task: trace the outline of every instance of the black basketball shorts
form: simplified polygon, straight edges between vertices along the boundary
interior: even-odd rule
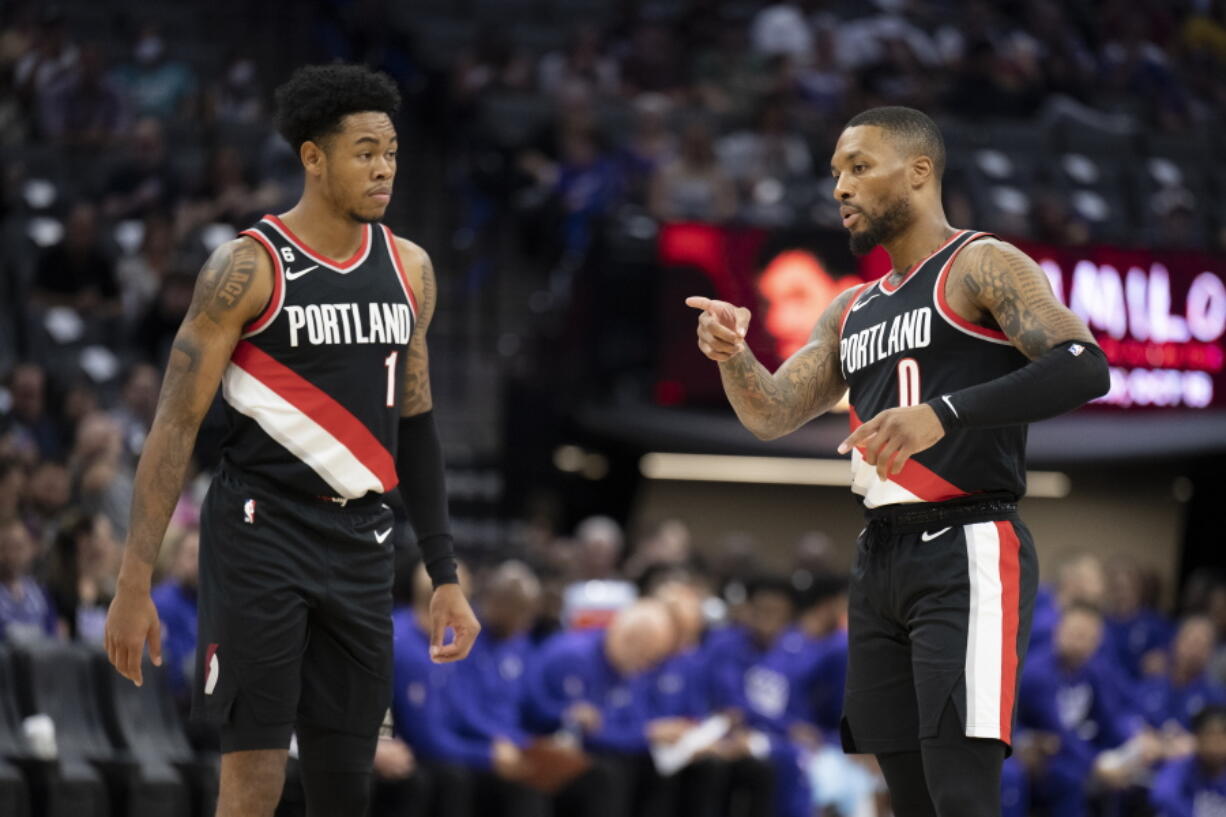
[[[390,703],[392,667],[393,512],[377,498],[340,504],[308,498],[290,499],[282,492],[257,488],[223,471],[212,482],[202,508],[198,608],[198,635],[192,717],[222,728],[222,751],[286,748],[296,722],[355,735],[376,735]]]
[[[952,700],[967,737],[1011,741],[1017,688],[1028,642],[1038,576],[1037,559],[1030,533],[1017,516],[1015,503],[1005,499],[976,499],[927,504],[889,506],[867,511],[868,524],[858,539],[849,595],[849,658],[842,727],[844,751],[876,754],[918,750],[922,739],[936,736],[945,705]]]

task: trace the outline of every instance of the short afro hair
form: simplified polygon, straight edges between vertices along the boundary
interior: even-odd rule
[[[938,181],[942,178],[946,164],[945,145],[938,126],[929,116],[915,109],[901,106],[884,106],[867,110],[855,116],[847,123],[846,128],[861,126],[878,126],[910,155],[925,155],[932,159]]]
[[[296,152],[306,140],[318,142],[339,131],[344,117],[350,114],[372,111],[395,115],[401,100],[396,84],[385,74],[359,65],[331,64],[300,67],[275,93],[277,129]]]

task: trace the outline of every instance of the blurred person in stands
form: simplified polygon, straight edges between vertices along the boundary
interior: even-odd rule
[[[1215,640],[1215,627],[1207,616],[1193,615],[1180,621],[1170,648],[1169,666],[1163,673],[1145,678],[1138,684],[1136,694],[1141,712],[1152,727],[1176,732],[1189,729],[1194,715],[1208,705],[1226,705],[1226,688],[1209,677],[1207,671]]]
[[[595,128],[570,130],[563,135],[554,191],[561,209],[561,252],[563,265],[577,266],[585,259],[603,218],[620,198],[623,186],[619,165],[606,150],[603,138]]]
[[[677,137],[667,122],[672,105],[667,97],[661,94],[641,94],[631,102],[634,117],[630,132],[623,145],[620,153],[629,200],[641,205],[646,205],[649,180],[657,168],[675,157],[677,148]]]
[[[144,218],[153,213],[173,213],[178,202],[181,185],[171,163],[161,122],[153,117],[145,116],[136,121],[130,132],[124,156],[106,181],[102,191],[102,212],[106,218],[116,221],[135,218]]]
[[[1226,812],[1226,706],[1214,705],[1201,710],[1192,721],[1192,730],[1195,737],[1195,751],[1191,755],[1170,760],[1158,770],[1151,784],[1149,802],[1158,817],[1216,817]]]
[[[71,639],[93,645],[103,644],[106,609],[113,597],[121,554],[118,541],[108,518],[102,513],[76,513],[57,534],[52,550],[48,587],[63,629]]]
[[[163,121],[189,115],[194,101],[198,82],[189,64],[168,58],[166,44],[159,26],[153,23],[145,23],[138,31],[133,41],[130,61],[117,68],[114,73],[114,80],[122,91],[136,115],[142,117],[154,117]]]
[[[813,33],[799,2],[786,1],[767,4],[757,12],[750,25],[750,35],[754,51],[761,55],[769,57],[784,55],[799,61],[809,60],[813,51]]]
[[[1034,780],[1034,800],[1056,817],[1078,817],[1085,813],[1087,796],[1095,779],[1121,789],[1156,748],[1111,664],[1097,658],[1105,634],[1101,610],[1081,601],[1073,601],[1063,611],[1049,647],[1034,647],[1024,669],[1019,690],[1019,724],[1057,738],[1058,744],[1049,743],[1049,748],[1059,745]]]
[[[11,432],[18,438],[17,447],[35,449],[42,458],[57,458],[63,451],[65,433],[47,407],[47,380],[45,369],[33,362],[17,364],[10,373],[8,387],[12,402],[11,415],[12,423]]]
[[[6,456],[0,456],[0,525],[6,524],[12,521],[21,519],[20,508],[21,499],[25,491],[26,479],[25,471],[20,461],[15,458]]]
[[[170,566],[165,579],[154,587],[151,594],[161,622],[165,676],[171,691],[183,712],[189,708],[197,642],[197,597],[199,542],[198,528],[190,527],[181,530],[169,543]]]
[[[122,309],[125,326],[129,332],[133,331],[156,296],[163,279],[170,272],[175,249],[172,218],[165,213],[152,212],[144,218],[140,245],[135,251],[122,254],[116,262],[116,275],[120,286]]]
[[[119,405],[111,411],[111,415],[119,425],[124,450],[130,462],[135,462],[139,456],[155,416],[161,380],[159,368],[147,363],[136,363],[129,369],[122,388]]]
[[[577,574],[576,579],[580,581],[613,579],[619,579],[618,567],[622,559],[624,544],[624,536],[621,526],[612,518],[605,516],[594,516],[583,519],[575,528],[575,546],[578,553]]]
[[[565,85],[572,82],[585,82],[596,95],[604,97],[615,94],[619,88],[618,64],[607,52],[600,29],[593,24],[584,24],[576,27],[571,33],[569,41],[564,50],[552,51],[542,56],[537,69],[539,91],[551,95],[555,94]]]
[[[482,629],[467,660],[457,665],[440,691],[447,728],[456,732],[461,738],[480,741],[492,746],[495,756],[500,751],[495,744],[509,742],[522,752],[532,742],[520,722],[526,671],[533,661],[534,648],[527,636],[539,608],[541,593],[540,582],[523,562],[507,561],[494,569],[479,597],[477,613]],[[477,814],[535,814],[545,806],[543,800],[520,786],[504,765],[492,775],[478,775],[474,801]]]
[[[275,183],[260,183],[244,165],[238,151],[230,147],[220,147],[212,152],[198,187],[189,197],[183,208],[183,218],[190,225],[224,223],[238,228],[258,218],[277,204],[281,197],[281,192]]]
[[[630,556],[626,559],[621,571],[630,580],[641,583],[649,571],[673,568],[683,569],[692,562],[692,543],[689,528],[682,520],[673,518],[664,520],[648,528],[645,533],[636,543]]]
[[[105,60],[99,47],[92,44],[83,46],[78,67],[52,84],[42,97],[39,114],[43,134],[64,147],[93,150],[109,148],[127,127],[127,114],[120,94],[107,74]]]
[[[657,776],[647,754],[651,672],[674,651],[678,638],[668,608],[658,600],[643,600],[617,611],[607,629],[592,629],[559,633],[541,647],[528,673],[524,706],[525,727],[538,735],[553,735],[563,730],[575,736],[598,760],[596,767],[561,796],[558,806],[563,813],[615,817],[656,813]],[[597,797],[592,790],[599,788],[603,795]]]
[[[1141,568],[1135,564],[1115,561],[1106,570],[1109,589],[1105,597],[1108,612],[1106,620],[1108,648],[1114,650],[1119,665],[1135,679],[1162,673],[1164,652],[1170,644],[1174,629],[1169,619],[1147,604],[1144,595],[1144,578]]]
[[[27,481],[22,513],[22,518],[34,539],[37,547],[35,559],[40,565],[45,556],[44,549],[51,543],[58,531],[71,501],[71,479],[68,469],[62,464],[53,460],[44,460],[34,466]]]
[[[712,641],[708,658],[714,709],[732,715],[737,726],[710,751],[730,764],[731,788],[748,792],[755,805],[753,814],[780,817],[805,817],[812,810],[812,793],[800,767],[800,752],[792,737],[793,728],[809,713],[807,668],[803,660],[807,638],[795,628],[796,593],[787,577],[762,573],[747,583],[748,616],[746,625],[733,627]]]
[[[77,438],[69,460],[69,467],[78,504],[86,513],[103,513],[108,519],[119,537],[126,537],[129,525],[129,514],[133,493],[134,474],[130,458],[126,455],[121,428],[118,422],[107,413],[99,411],[85,416],[77,427]]]
[[[263,112],[262,96],[256,73],[256,65],[251,58],[236,53],[231,55],[221,75],[220,80],[215,80],[207,92],[207,112],[212,120],[224,123],[242,123],[257,124],[262,120]]]
[[[713,711],[709,674],[706,623],[702,608],[704,596],[693,583],[682,579],[666,579],[651,590],[651,596],[667,605],[678,635],[676,652],[653,671],[649,691],[649,719],[645,730],[652,746],[674,745],[705,720]],[[727,767],[723,760],[713,755],[693,758],[682,770],[660,782],[662,804],[665,814],[684,814],[688,817],[704,817],[722,814],[725,804]]]
[[[46,250],[40,258],[34,280],[33,295],[36,302],[45,307],[66,306],[73,308],[85,319],[120,315],[119,291],[114,262],[104,249],[99,230],[97,209],[90,202],[78,201],[72,205],[66,222],[64,240]]]
[[[652,178],[649,190],[648,206],[652,216],[661,221],[683,221],[724,222],[736,215],[737,203],[735,185],[721,167],[716,157],[711,127],[705,122],[694,118],[684,127],[678,157],[658,168]]]
[[[48,90],[75,70],[81,52],[69,36],[63,10],[49,6],[41,11],[31,48],[18,59],[14,67],[14,74],[19,94],[33,107],[37,108],[37,102]]]
[[[158,366],[164,366],[169,357],[176,332],[191,306],[195,282],[195,278],[185,271],[185,267],[176,265],[162,280],[154,299],[147,307],[133,331],[133,342],[143,359]]]
[[[671,27],[660,21],[643,20],[637,23],[621,56],[620,71],[623,93],[633,96],[646,92],[671,94],[677,91],[685,84],[686,78],[684,68],[674,32]]]
[[[1096,555],[1083,553],[1070,556],[1058,567],[1056,586],[1040,585],[1037,594],[1030,639],[1031,649],[1049,645],[1062,615],[1063,610],[1075,604],[1084,604],[1099,610],[1103,610],[1108,588],[1106,575],[1102,562]],[[1109,658],[1114,661],[1114,653]]]
[[[34,542],[29,532],[20,521],[11,521],[0,527],[0,640],[15,643],[27,642],[55,636],[58,631],[56,613],[46,592],[31,573],[36,551]]]
[[[785,183],[808,176],[812,170],[812,159],[808,146],[792,124],[787,98],[775,96],[761,101],[756,115],[753,129],[738,131],[720,139],[716,151],[725,172],[742,187],[742,196],[750,194],[757,183],[765,179],[773,179]]]
[[[483,706],[478,700],[455,701],[449,688],[456,683],[459,666],[431,662],[428,649],[431,639],[431,582],[424,566],[411,566],[411,607],[398,609],[393,616],[394,640],[392,716],[395,736],[406,743],[429,774],[437,789],[432,798],[435,810],[446,809],[448,814],[462,815],[484,813],[476,811],[476,783],[493,790],[511,806],[507,817],[534,814],[538,807],[533,793],[517,784],[530,770],[515,734],[506,734],[499,728],[494,735],[483,734],[487,730],[472,728],[470,717],[457,721],[448,705],[449,698],[461,707]],[[459,574],[465,588],[469,583],[466,569]]]

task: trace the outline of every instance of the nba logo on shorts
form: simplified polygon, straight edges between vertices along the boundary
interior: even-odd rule
[[[1072,355],[1076,357],[1081,355],[1085,351],[1085,347],[1079,344],[1073,344],[1068,348]]]
[[[243,506],[244,514],[244,521],[248,524],[254,524],[255,519],[256,503],[254,499],[248,499]]]

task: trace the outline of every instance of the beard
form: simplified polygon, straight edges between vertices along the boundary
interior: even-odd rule
[[[355,222],[361,224],[375,224],[380,223],[383,217],[382,215],[377,217],[373,216],[366,216],[354,211],[350,211],[348,214],[349,218]]]
[[[849,237],[850,251],[857,256],[865,255],[881,244],[886,243],[898,236],[911,224],[912,216],[910,200],[903,195],[886,205],[880,213],[871,217],[864,210],[860,211],[862,220],[868,223],[860,232],[851,232]]]

